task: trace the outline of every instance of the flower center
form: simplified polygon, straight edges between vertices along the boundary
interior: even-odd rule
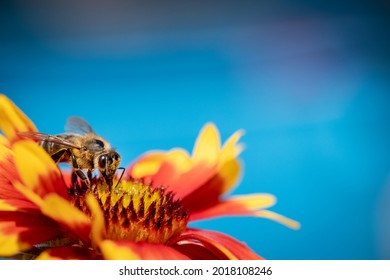
[[[128,180],[122,180],[119,185],[114,188],[108,187],[103,180],[95,179],[92,183],[90,191],[85,187],[73,187],[69,192],[71,200],[76,207],[89,214],[89,211],[84,199],[87,193],[92,192],[98,200],[105,217],[106,234],[107,238],[114,240],[131,240],[136,242],[143,241],[154,243],[166,243],[172,238],[179,235],[185,230],[189,217],[188,213],[183,207],[180,200],[175,200],[171,192],[166,193],[163,187],[153,188],[138,181],[132,179]],[[115,186],[116,182],[112,184]]]

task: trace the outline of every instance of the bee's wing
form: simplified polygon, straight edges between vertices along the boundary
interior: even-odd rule
[[[39,132],[18,132],[17,134],[22,137],[37,141],[45,141],[55,143],[61,145],[65,147],[80,149],[82,148],[81,146],[77,145],[57,136],[47,134]]]
[[[69,132],[72,132],[81,134],[94,133],[94,132],[91,126],[83,119],[79,117],[69,117],[65,126],[65,130]]]

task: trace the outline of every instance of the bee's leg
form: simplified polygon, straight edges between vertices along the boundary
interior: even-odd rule
[[[71,175],[71,177],[72,187],[76,186],[77,178],[78,180],[78,175],[73,171]]]
[[[87,171],[87,174],[89,182],[92,182],[92,172],[89,168]]]
[[[90,185],[90,181],[85,174],[79,167],[75,156],[72,153],[71,157],[73,169],[72,178],[72,183],[74,186],[77,180],[77,177],[78,177],[87,184],[88,188]],[[74,173],[75,175],[73,175]],[[76,174],[77,176],[75,176]]]
[[[72,158],[74,157],[69,150],[70,149],[62,149],[51,155],[51,158],[57,163],[61,162],[62,159],[68,159],[70,156],[72,159],[73,170],[74,170],[75,170],[74,164],[75,166],[75,163],[78,168],[77,162]],[[77,179],[79,177],[83,178],[76,172],[72,171],[71,178],[72,186],[75,186]],[[76,170],[78,171],[80,171],[81,170]],[[85,176],[83,173],[82,176],[83,174],[85,178]]]
[[[119,167],[118,170],[122,170],[121,174],[118,180],[117,184],[116,184],[114,189],[118,186],[124,174],[125,170],[125,168],[123,167]]]

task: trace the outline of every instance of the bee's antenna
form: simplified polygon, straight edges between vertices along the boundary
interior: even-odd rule
[[[114,189],[117,187],[121,180],[124,174],[125,170],[125,168],[124,167],[120,167],[119,166],[118,171],[119,169],[122,170],[121,174],[116,185],[115,185]]]

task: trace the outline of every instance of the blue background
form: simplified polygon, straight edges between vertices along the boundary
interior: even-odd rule
[[[390,259],[390,124],[389,33],[390,7],[387,1],[342,1],[298,1],[278,0],[267,3],[260,1],[146,1],[21,1],[0,1],[0,91],[9,96],[35,123],[43,133],[61,133],[67,116],[78,115],[86,118],[98,133],[106,137],[120,152],[125,166],[142,153],[151,149],[168,149],[178,146],[191,150],[199,129],[208,121],[216,122],[224,140],[236,130],[242,128],[247,132],[242,141],[247,147],[241,157],[245,167],[241,184],[233,193],[269,192],[277,196],[279,202],[271,209],[300,221],[303,228],[295,232],[269,220],[249,218],[227,218],[198,222],[194,226],[222,231],[244,241],[258,253],[270,259]]]

